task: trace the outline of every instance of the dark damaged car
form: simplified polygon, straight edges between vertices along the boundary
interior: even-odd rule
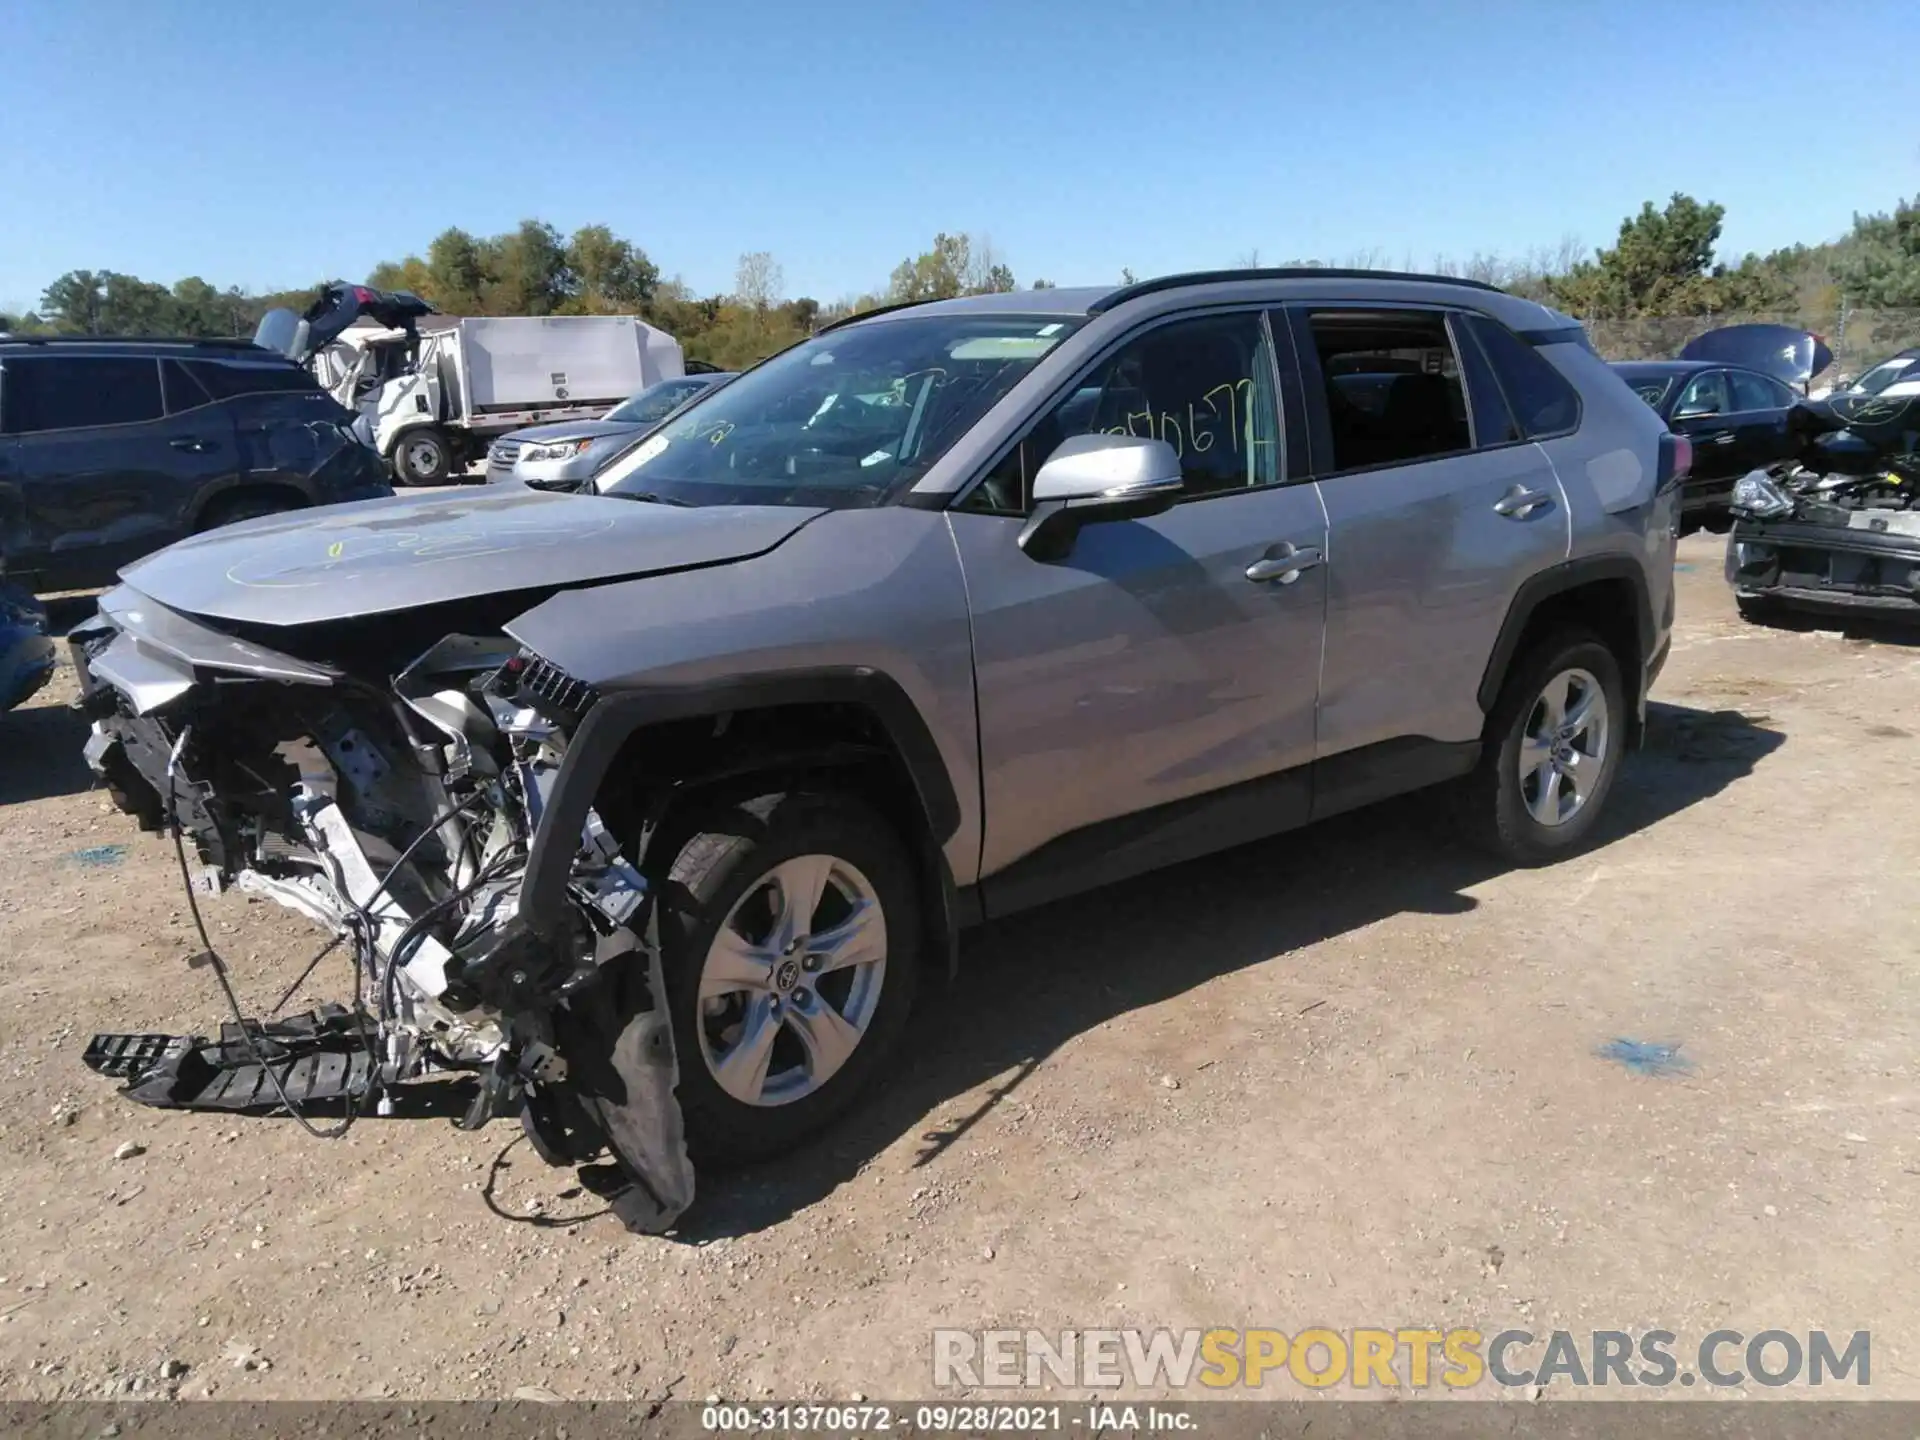
[[[1735,486],[1725,572],[1741,612],[1761,621],[1788,607],[1825,613],[1871,612],[1892,618],[1920,620],[1920,395],[1862,395],[1843,392],[1825,400],[1804,402],[1790,413],[1789,424],[1799,458],[1745,475]]]
[[[1673,431],[1690,439],[1693,457],[1683,486],[1682,507],[1684,521],[1718,520],[1726,516],[1734,482],[1742,475],[1795,455],[1786,417],[1804,397],[1809,380],[1832,363],[1831,353],[1821,336],[1780,325],[1748,324],[1708,331],[1689,342],[1677,359],[1615,362],[1612,367]]]
[[[638,1229],[667,1227],[693,1197],[692,1160],[762,1157],[791,1146],[850,1103],[901,1036],[917,988],[953,966],[961,927],[1433,784],[1459,781],[1468,821],[1509,862],[1543,864],[1577,849],[1598,823],[1667,651],[1682,443],[1613,377],[1573,320],[1489,287],[1423,277],[1315,270],[1230,273],[942,301],[873,314],[828,329],[691,403],[577,494],[516,487],[386,500],[255,522],[187,542],[132,567],[73,639],[95,767],[121,803],[153,827],[180,828],[197,886],[272,897],[348,938],[363,983],[351,1006],[217,1042],[108,1036],[93,1058],[156,1103],[231,1104],[348,1094],[451,1068],[479,1077],[468,1125],[517,1112],[543,1157],[567,1163],[610,1149],[624,1177],[613,1204]]]
[[[0,337],[0,542],[9,576],[40,594],[112,584],[118,568],[183,537],[262,515],[391,494],[380,458],[354,437],[353,420],[306,372],[279,355],[244,341],[86,337]]]

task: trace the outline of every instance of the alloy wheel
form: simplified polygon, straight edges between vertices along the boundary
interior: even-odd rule
[[[874,886],[858,868],[838,857],[809,853],[776,863],[747,889],[714,934],[699,976],[698,1021],[701,1054],[714,1080],[735,1099],[752,1106],[783,1106],[818,1091],[849,1061],[874,1019],[885,978],[887,947],[886,918]]]
[[[1551,828],[1566,824],[1584,808],[1605,771],[1611,739],[1610,712],[1605,692],[1599,680],[1586,669],[1570,668],[1550,677],[1528,713],[1518,755],[1522,802],[1535,822]]]

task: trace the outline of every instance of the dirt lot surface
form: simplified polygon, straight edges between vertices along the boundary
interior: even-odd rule
[[[1645,751],[1630,762],[1599,847],[1554,869],[1506,873],[1457,847],[1434,800],[1415,798],[1050,909],[970,937],[958,985],[926,994],[897,1078],[812,1150],[783,1164],[703,1180],[703,1198],[678,1238],[632,1237],[566,1171],[541,1165],[510,1123],[459,1133],[440,1085],[407,1118],[367,1119],[340,1143],[313,1142],[287,1120],[173,1114],[137,1108],[80,1063],[95,1030],[203,1031],[222,1016],[210,973],[186,968],[193,944],[171,850],[88,791],[68,673],[0,733],[0,1397],[503,1397],[530,1385],[564,1397],[912,1397],[930,1391],[930,1326],[1304,1325],[1672,1329],[1687,1343],[1713,1328],[1872,1331],[1874,1395],[1920,1397],[1920,1301],[1912,1287],[1920,1211],[1920,911],[1913,894],[1920,835],[1920,651],[1884,634],[1756,630],[1735,617],[1711,535],[1682,545],[1682,620]],[[207,910],[253,1010],[271,1005],[314,947],[314,932],[279,908],[228,895]],[[1680,1045],[1687,1073],[1643,1075],[1595,1053],[1615,1037]],[[343,970],[322,968],[305,1003],[345,994]]]

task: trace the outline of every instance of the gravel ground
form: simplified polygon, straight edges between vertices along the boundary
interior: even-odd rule
[[[903,1397],[930,1391],[930,1326],[1474,1325],[1483,1329],[1872,1330],[1874,1395],[1920,1398],[1920,1316],[1911,1286],[1920,1182],[1920,1015],[1912,870],[1920,824],[1905,775],[1920,753],[1920,652],[1883,633],[1759,630],[1739,622],[1720,578],[1718,539],[1684,542],[1680,630],[1643,751],[1617,790],[1602,845],[1553,869],[1508,873],[1457,847],[1434,800],[1415,797],[1040,912],[969,937],[961,979],[926,993],[897,1078],[807,1153],[751,1172],[709,1177],[683,1235],[634,1238],[568,1172],[540,1164],[511,1124],[455,1131],[455,1086],[421,1086],[411,1110],[319,1144],[288,1121],[164,1113],[135,1107],[79,1062],[95,1030],[205,1031],[222,1013],[210,974],[185,966],[194,947],[171,851],[88,790],[68,673],[0,730],[0,1397],[507,1397],[528,1386],[562,1397]],[[250,1008],[269,1005],[315,947],[315,932],[279,908],[228,895],[207,908]],[[1595,1054],[1613,1037],[1680,1045],[1685,1073],[1643,1075]],[[344,967],[321,968],[296,1005],[344,994]]]

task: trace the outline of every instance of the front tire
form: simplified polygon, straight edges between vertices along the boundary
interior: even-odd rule
[[[405,432],[399,439],[392,454],[392,463],[396,479],[403,485],[434,485],[444,483],[453,469],[451,448],[445,436],[431,426]]]
[[[1551,635],[1525,652],[1511,670],[1490,718],[1482,761],[1469,786],[1470,819],[1485,847],[1511,864],[1530,867],[1554,862],[1579,849],[1597,824],[1619,769],[1630,723],[1619,663],[1612,651],[1590,632],[1570,630]]]
[[[679,1063],[679,1095],[691,1155],[699,1162],[729,1164],[768,1158],[792,1149],[847,1108],[897,1045],[915,995],[921,932],[917,885],[904,843],[885,820],[854,797],[830,793],[792,793],[718,807],[695,818],[658,889],[663,970]]]

